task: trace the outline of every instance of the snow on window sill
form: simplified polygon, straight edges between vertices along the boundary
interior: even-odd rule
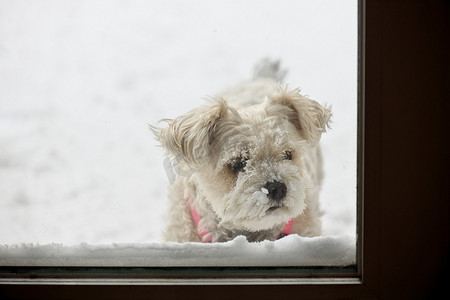
[[[291,235],[276,241],[265,241],[257,243],[249,243],[244,236],[240,236],[229,242],[208,244],[198,243],[153,243],[141,244],[135,243],[100,245],[82,244],[70,246],[59,244],[38,245],[30,244],[0,246],[0,266],[81,266],[136,267],[230,267],[243,266],[250,267],[323,266],[336,267],[356,265],[356,238],[349,236],[325,236],[310,238],[301,237],[297,235]]]

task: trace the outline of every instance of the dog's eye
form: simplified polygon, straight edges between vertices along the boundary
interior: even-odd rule
[[[237,174],[238,173],[244,171],[245,165],[246,167],[246,160],[240,157],[237,157],[227,164],[229,169],[233,172]]]
[[[283,159],[286,160],[292,160],[292,151],[288,150],[285,150],[283,153]]]

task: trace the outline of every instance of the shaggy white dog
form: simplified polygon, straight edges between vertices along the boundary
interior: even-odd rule
[[[169,127],[152,129],[157,139],[166,150],[176,175],[169,188],[170,203],[167,227],[164,233],[164,240],[182,242],[194,241],[213,242],[224,242],[240,235],[246,236],[249,241],[274,240],[286,234],[294,233],[304,236],[315,236],[321,233],[320,211],[318,197],[322,176],[322,163],[318,144],[322,133],[326,131],[331,114],[330,109],[300,94],[298,89],[291,90],[278,84],[285,73],[279,69],[279,63],[265,60],[256,69],[254,79],[231,88],[220,94],[211,105],[197,108],[173,120],[166,120]]]

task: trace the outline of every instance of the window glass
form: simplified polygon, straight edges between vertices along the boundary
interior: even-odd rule
[[[333,114],[331,128],[321,139],[325,176],[320,196],[322,211],[323,235],[356,237],[356,134],[357,106],[357,1],[205,1],[172,1],[41,1],[33,2],[11,1],[0,3],[0,154],[0,244],[43,243],[60,243],[64,245],[160,242],[162,230],[167,219],[167,188],[169,181],[163,165],[164,156],[148,127],[165,118],[175,118],[206,102],[204,96],[215,94],[228,86],[250,78],[255,63],[266,57],[280,60],[282,67],[288,70],[285,80],[289,87],[302,89],[302,93],[321,103],[331,105]]]

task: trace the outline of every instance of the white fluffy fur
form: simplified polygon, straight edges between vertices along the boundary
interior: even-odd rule
[[[217,96],[217,100],[211,105],[197,108],[188,113],[173,120],[167,120],[168,128],[153,128],[156,137],[165,149],[177,171],[177,177],[169,188],[170,205],[167,225],[164,235],[165,240],[178,242],[201,241],[195,225],[186,199],[191,195],[194,199],[194,206],[202,218],[200,226],[208,230],[213,242],[227,241],[238,235],[246,235],[249,241],[272,240],[277,239],[285,223],[295,217],[293,232],[303,236],[321,235],[321,227],[318,197],[322,176],[322,163],[318,145],[321,135],[327,128],[331,113],[329,109],[300,94],[298,89],[290,90],[280,86],[275,80],[266,78],[258,78],[226,90]],[[284,183],[287,189],[286,194],[279,204],[270,199],[264,184],[275,181]],[[236,158],[246,162],[245,168],[239,172],[235,172],[229,167]]]

